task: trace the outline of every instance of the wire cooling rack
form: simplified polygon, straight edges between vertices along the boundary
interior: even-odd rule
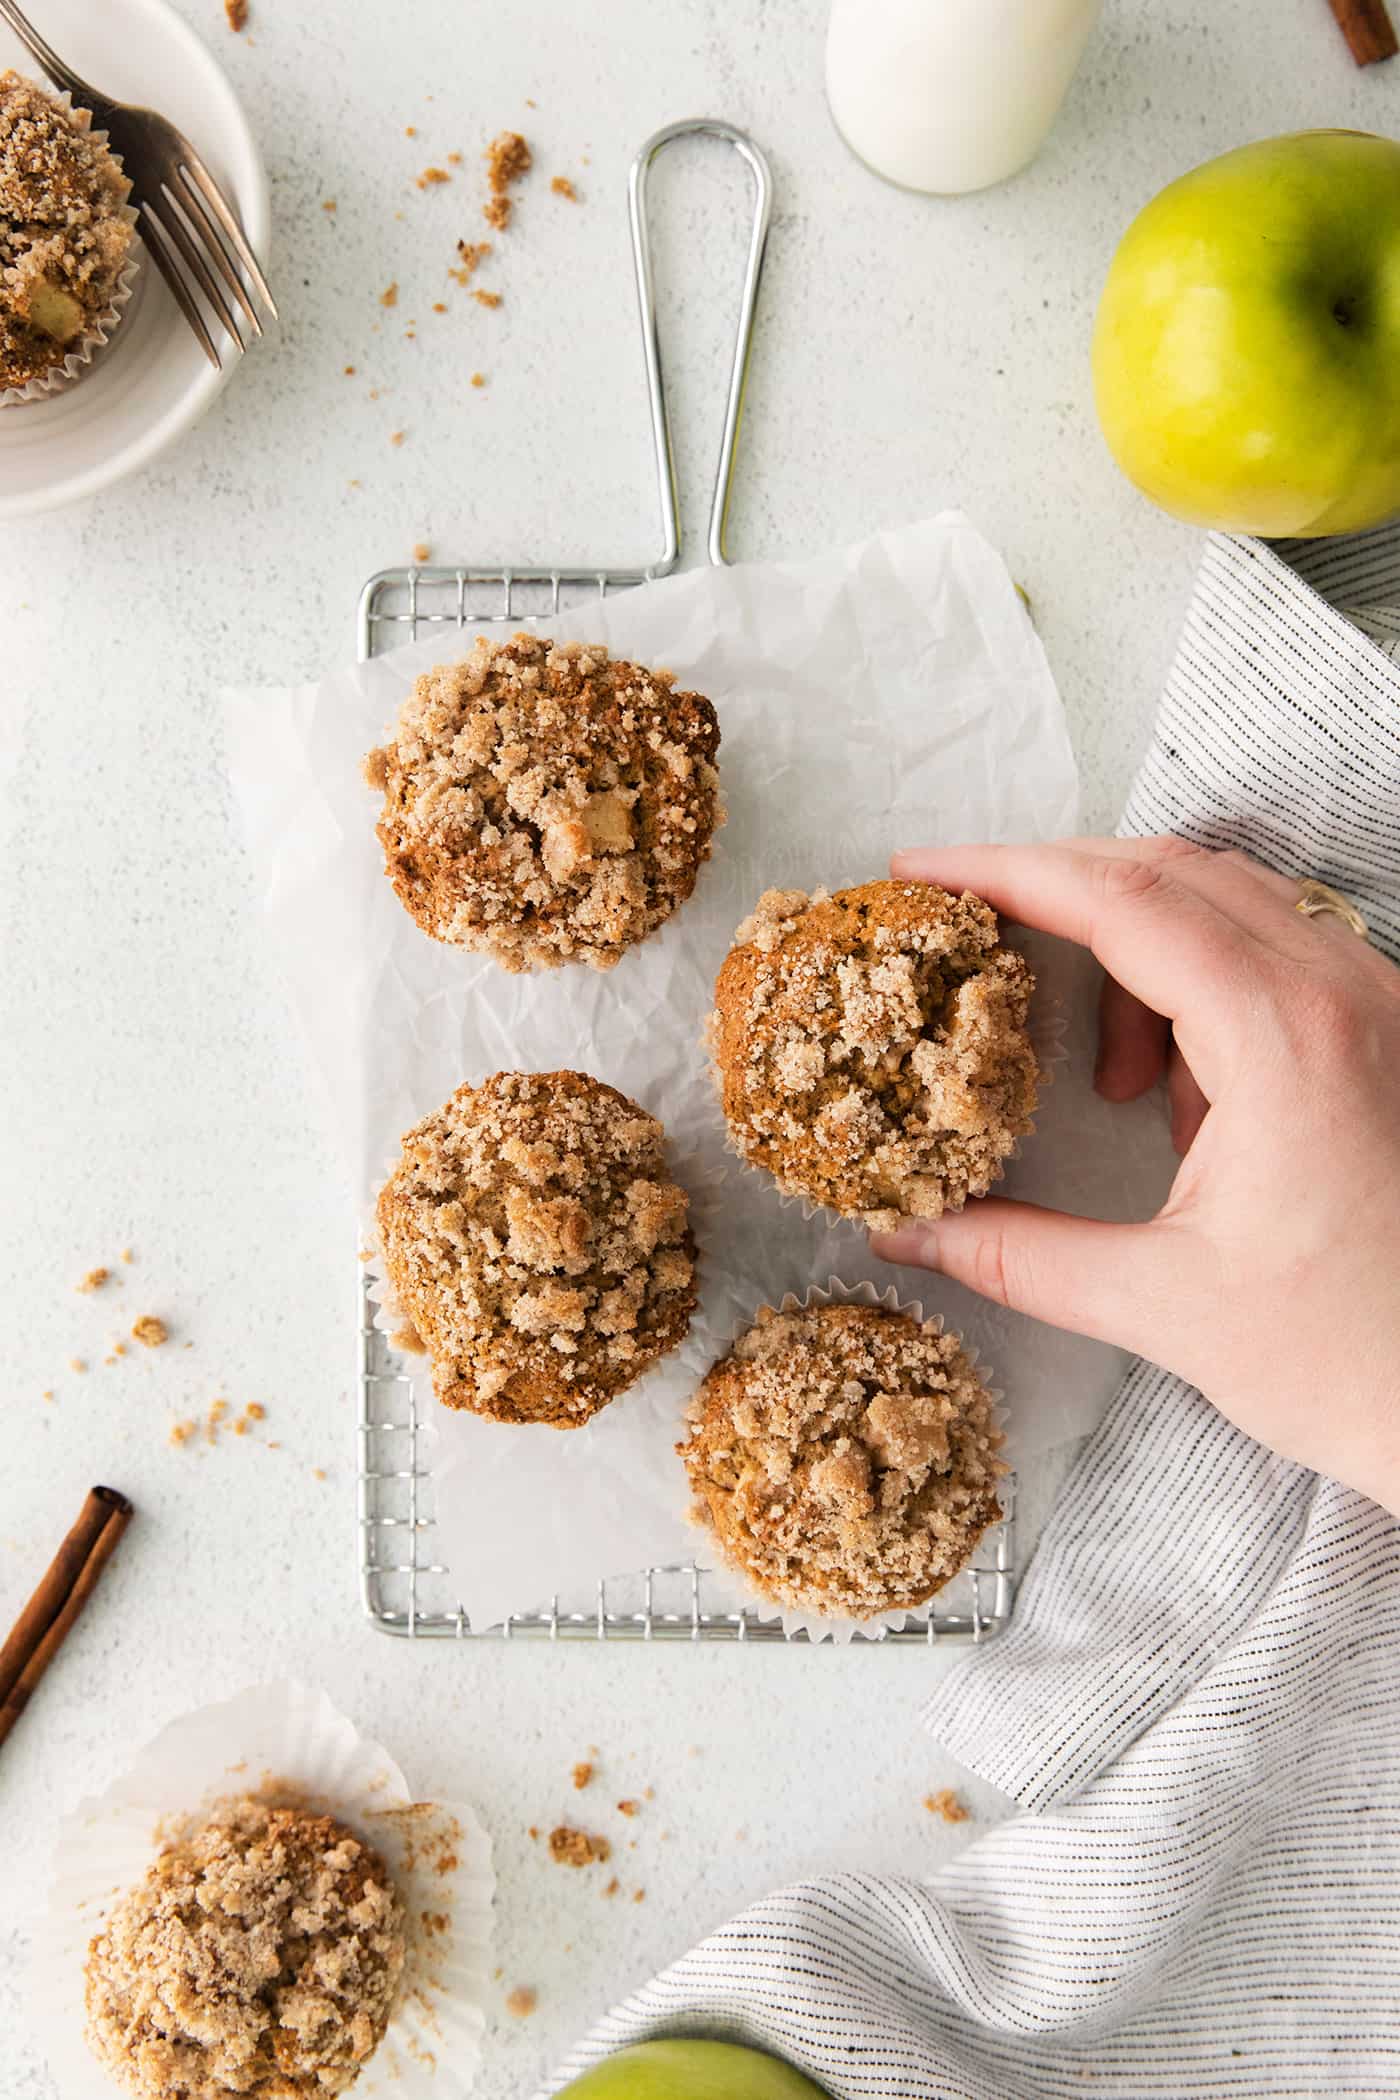
[[[720,1611],[706,1604],[706,1570],[695,1564],[653,1567],[598,1582],[591,1596],[549,1598],[486,1629],[473,1626],[458,1599],[450,1570],[438,1557],[431,1474],[424,1460],[419,1387],[407,1362],[374,1326],[367,1277],[357,1264],[358,1515],[362,1600],[366,1614],[379,1630],[404,1637],[674,1641],[806,1642],[756,1610]],[[723,564],[728,507],[756,304],[771,214],[771,176],[765,156],[747,136],[720,120],[694,119],[661,129],[642,147],[629,173],[629,213],[663,536],[660,556],[641,567],[503,562],[386,570],[370,578],[361,594],[357,627],[361,661],[443,629],[471,632],[502,621],[521,625],[666,575],[680,557],[680,525],[673,452],[661,365],[646,203],[649,172],[658,154],[676,139],[700,135],[724,140],[745,162],[753,181],[753,217],[707,541],[708,560]],[[880,1645],[986,1641],[1007,1621],[1014,1597],[1013,1486],[1005,1483],[1003,1521],[984,1535],[973,1563],[900,1628],[879,1635]]]

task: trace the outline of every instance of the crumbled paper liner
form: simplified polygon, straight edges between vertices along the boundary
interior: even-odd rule
[[[378,1228],[377,1205],[383,1187],[401,1162],[401,1153],[395,1153],[374,1185],[359,1221],[360,1250],[368,1281],[372,1326],[397,1349],[421,1361],[427,1398],[436,1404],[425,1346],[413,1348],[407,1337],[417,1334],[388,1274]],[[688,1222],[697,1244],[695,1267],[697,1298],[703,1287],[706,1233],[717,1217],[718,1192],[727,1178],[726,1169],[703,1166],[697,1147],[677,1145],[662,1126],[666,1163],[673,1179],[683,1188],[689,1201]],[[690,1327],[675,1345],[614,1396],[608,1405],[627,1401],[644,1390],[649,1379],[665,1369],[692,1344],[696,1319],[693,1313]],[[586,1426],[587,1417],[574,1424],[504,1424],[525,1429],[543,1426],[559,1430]]]
[[[798,1209],[805,1223],[817,1218],[860,1231],[868,1230],[863,1219],[818,1203],[804,1193],[785,1189],[771,1169],[749,1159],[736,1141],[723,1111],[721,1078],[711,1045],[711,1016],[707,1017],[699,1041],[709,1070],[714,1097],[719,1108],[725,1149],[744,1171],[769,1189],[783,1209]],[[1068,1062],[1069,1019],[1059,998],[1052,1002],[1055,1009],[1031,1016],[1026,1031],[1036,1055],[1041,1089],[1054,1083],[1057,1069]],[[985,1193],[996,1194],[1007,1165],[1019,1157],[1025,1142],[1034,1137],[1034,1127],[1013,1145],[1002,1165],[1002,1173]],[[968,1204],[982,1199],[969,1196]]]
[[[84,376],[99,351],[106,347],[132,295],[141,259],[139,239],[128,252],[108,303],[61,359],[21,386],[0,389],[0,408],[40,401],[62,392]],[[131,184],[117,155],[110,148],[107,131],[94,127],[91,111],[73,106],[71,95],[44,88],[49,101],[104,152],[125,185],[125,197],[116,210],[136,235],[139,215],[129,202]]]
[[[489,1838],[471,1808],[460,1804],[414,1802],[399,1765],[336,1710],[324,1693],[291,1681],[257,1687],[179,1718],[151,1741],[103,1794],[83,1799],[59,1827],[48,1910],[38,1928],[27,1985],[31,2018],[62,2100],[126,2095],[85,2041],[84,1968],[88,1946],[115,1898],[142,1878],[163,1844],[222,1800],[247,1793],[312,1805],[343,1820],[381,1854],[404,1901],[408,1956],[396,2006],[384,2039],[353,2082],[354,2100],[456,2100],[470,2091],[478,2070],[488,2005],[494,1876]]]
[[[779,1619],[786,1637],[801,1632],[814,1641],[826,1639],[843,1646],[857,1636],[877,1640],[903,1627],[912,1615],[935,1608],[937,1597],[969,1567],[982,1541],[998,1520],[993,1520],[979,1536],[968,1559],[924,1605],[908,1606],[860,1620],[784,1608],[752,1585],[743,1571],[721,1556],[712,1567],[706,1566],[706,1583],[722,1583],[733,1592],[734,1608],[742,1608],[769,1622]],[[714,1362],[724,1360],[765,1309],[785,1313],[802,1312],[835,1304],[879,1307],[944,1332],[942,1316],[925,1314],[921,1300],[901,1300],[893,1283],[881,1291],[868,1281],[853,1285],[831,1275],[824,1286],[812,1285],[802,1297],[787,1291],[776,1308],[761,1304],[735,1328]],[[1006,1419],[1005,1396],[999,1388],[988,1386],[994,1426],[1005,1434]],[[720,1543],[708,1522],[696,1520],[701,1536],[718,1553]],[[980,1360],[976,1347],[958,1336],[959,1345],[974,1371]]]

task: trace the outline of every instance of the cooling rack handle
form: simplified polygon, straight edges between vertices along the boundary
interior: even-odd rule
[[[680,550],[680,525],[675,467],[660,353],[647,209],[649,171],[659,154],[675,141],[694,136],[714,137],[731,146],[747,165],[753,180],[753,216],[716,478],[711,503],[707,547],[708,560],[716,566],[726,563],[725,536],[735,454],[743,404],[756,305],[771,219],[772,175],[764,153],[746,134],[720,119],[697,118],[678,121],[657,131],[639,150],[629,174],[629,212],[659,495],[665,538],[664,554],[652,573],[665,574],[675,566]]]

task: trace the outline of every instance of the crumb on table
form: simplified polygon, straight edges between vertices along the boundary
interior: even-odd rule
[[[529,2017],[535,2010],[538,2002],[538,1994],[534,1988],[526,1986],[516,1986],[506,1995],[505,2006],[508,2013],[517,2018]]]
[[[79,1292],[90,1293],[100,1289],[106,1285],[111,1277],[111,1271],[105,1266],[97,1266],[88,1272],[76,1288]]]
[[[391,444],[397,447],[402,446],[405,439],[406,433],[404,430],[398,430],[390,434],[390,440]]]
[[[645,1900],[645,1888],[638,1888],[633,1895],[633,1902],[639,1904]]]
[[[509,223],[512,206],[507,191],[532,165],[531,149],[519,133],[507,131],[498,135],[488,148],[485,156],[491,196],[482,209],[488,224],[497,230],[504,230]]]
[[[121,1250],[120,1259],[123,1264],[130,1265],[134,1260],[134,1254],[131,1246],[126,1246]]]
[[[953,1788],[943,1788],[924,1797],[923,1806],[927,1811],[940,1817],[949,1824],[957,1824],[969,1819],[971,1812]]]
[[[575,186],[569,178],[561,174],[554,177],[551,183],[551,191],[573,202],[578,202],[578,194]]]
[[[249,0],[224,0],[226,18],[229,28],[235,33],[241,33],[246,27],[249,11]]]
[[[164,1321],[157,1316],[148,1314],[140,1317],[135,1321],[131,1330],[133,1338],[147,1347],[153,1348],[163,1344],[169,1339],[169,1331]]]
[[[470,383],[473,388],[480,389],[485,387],[486,381],[484,373],[478,371],[474,371],[471,376]]]
[[[549,1846],[551,1857],[555,1862],[577,1868],[608,1861],[611,1853],[611,1844],[607,1838],[591,1834],[562,1824],[550,1833]]]
[[[503,295],[498,292],[479,288],[474,290],[472,295],[476,302],[486,308],[493,309],[498,308],[503,302]]]
[[[594,1767],[592,1763],[587,1761],[582,1761],[575,1764],[572,1770],[572,1784],[576,1790],[582,1790],[590,1783],[594,1775]]]
[[[640,1803],[634,1799],[626,1798],[618,1801],[616,1805],[619,1813],[630,1818],[637,1816],[640,1812]]]
[[[450,182],[452,178],[448,170],[434,165],[428,165],[416,179],[416,186],[421,190],[442,185]]]
[[[397,281],[392,281],[379,296],[379,302],[382,308],[392,308],[397,305],[399,288]]]
[[[321,207],[323,211],[329,214],[334,214],[337,210],[337,203],[335,199],[324,199]]]
[[[620,1881],[614,1876],[603,1888],[602,1893],[604,1897],[609,1898],[616,1896],[620,1888]]]
[[[193,1419],[186,1418],[171,1425],[168,1440],[172,1446],[180,1447],[188,1443],[195,1435],[198,1425]]]
[[[69,1369],[75,1373],[80,1374],[85,1373],[88,1367],[86,1360],[77,1357],[69,1358]]]
[[[431,557],[431,547],[428,543],[420,541],[413,546],[413,562],[420,564],[427,563]]]

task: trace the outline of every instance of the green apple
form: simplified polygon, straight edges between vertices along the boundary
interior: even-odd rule
[[[820,2089],[790,2067],[766,2054],[726,2043],[681,2039],[652,2041],[633,2046],[603,2060],[562,2091],[557,2100],[826,2100]]]
[[[1247,145],[1196,168],[1163,190],[1133,221],[1111,264],[1097,315],[1092,358],[1098,411],[1109,446],[1122,469],[1153,501],[1190,522],[1267,537],[1321,536],[1365,529],[1400,511],[1400,143],[1366,133],[1319,129]]]

